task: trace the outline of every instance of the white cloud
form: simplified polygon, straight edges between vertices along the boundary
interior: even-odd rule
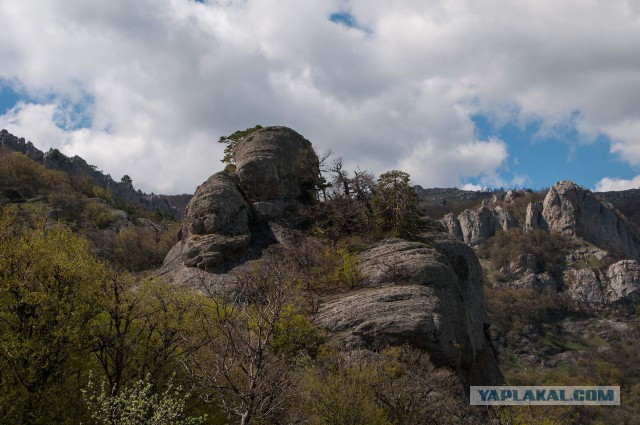
[[[41,148],[60,147],[65,153],[80,155],[116,177],[127,172],[142,189],[159,192],[190,192],[210,174],[220,169],[221,148],[216,142],[220,136],[255,124],[291,126],[323,150],[331,149],[351,167],[359,166],[377,173],[397,167],[407,170],[415,182],[427,186],[459,186],[472,179],[482,185],[502,184],[508,149],[503,140],[478,138],[470,115],[481,112],[501,122],[541,120],[543,131],[575,126],[586,142],[603,133],[613,140],[612,150],[624,160],[640,166],[640,90],[639,9],[626,0],[531,0],[425,1],[357,0],[281,0],[211,1],[207,5],[187,0],[153,0],[93,2],[82,0],[0,2],[3,30],[0,39],[0,76],[40,105],[23,104],[1,117],[0,122],[16,135],[29,138]],[[330,13],[348,11],[366,31],[329,22]],[[80,121],[69,105],[89,107]],[[55,123],[64,123],[67,130],[60,130]],[[73,128],[79,121],[85,128]]]
[[[598,192],[614,191],[618,191],[630,189],[636,189],[640,188],[640,175],[639,175],[627,180],[623,179],[606,177],[597,182],[595,186],[594,190]]]
[[[484,191],[488,189],[482,185],[467,183],[461,186],[462,191],[463,190],[472,191]]]

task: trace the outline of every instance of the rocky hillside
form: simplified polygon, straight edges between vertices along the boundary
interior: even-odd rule
[[[32,222],[43,218],[51,225],[61,223],[86,239],[92,252],[115,265],[133,271],[141,271],[159,265],[175,240],[178,224],[173,218],[174,210],[165,202],[158,203],[157,197],[144,195],[134,191],[130,182],[117,184],[88,165],[80,157],[68,158],[56,151],[43,154],[30,144],[3,131],[0,135],[0,205],[4,211],[12,211],[23,222]],[[149,211],[144,205],[154,210]]]
[[[520,221],[504,206],[515,202],[515,192],[511,191],[500,201],[494,199],[493,203],[486,203],[476,210],[465,210],[457,216],[448,213],[441,221],[451,235],[471,246],[477,246],[485,243],[500,232],[509,231],[528,233],[539,231],[559,236],[567,241],[573,241],[573,245],[565,248],[562,270],[543,270],[539,265],[539,259],[532,254],[523,254],[515,258],[509,265],[503,266],[502,271],[513,279],[509,284],[518,287],[554,288],[562,292],[573,302],[586,308],[593,308],[622,303],[634,304],[640,298],[640,281],[636,278],[640,257],[640,237],[634,232],[634,227],[614,206],[597,195],[571,182],[561,181],[549,189],[543,201],[528,203],[524,219]],[[604,269],[587,265],[611,263]],[[520,196],[526,199],[526,192]]]
[[[52,149],[45,153],[36,148],[33,144],[15,136],[2,129],[0,133],[0,148],[6,151],[22,153],[34,161],[42,164],[49,169],[59,170],[77,178],[88,179],[92,184],[110,192],[114,200],[124,205],[142,208],[147,211],[156,212],[175,218],[180,218],[182,214],[180,210],[169,203],[167,199],[154,194],[147,194],[135,189],[130,181],[115,182],[109,174],[105,175],[94,166],[89,164],[79,156],[69,158],[56,149]],[[16,200],[25,196],[18,191],[4,193],[4,197]]]
[[[354,260],[358,270],[353,271],[362,278],[347,291],[329,291],[318,298],[313,321],[328,332],[332,341],[345,351],[381,350],[386,347],[408,345],[426,351],[436,365],[448,367],[457,372],[467,385],[500,383],[502,378],[488,335],[480,264],[473,251],[444,232],[426,230],[416,235],[416,240],[385,239],[361,248]],[[316,203],[315,187],[319,176],[318,160],[310,143],[296,132],[284,127],[269,127],[257,131],[240,142],[234,151],[235,173],[216,173],[200,186],[189,203],[179,241],[165,260],[159,274],[177,283],[196,284],[205,280],[224,288],[229,274],[243,262],[260,257],[264,249],[273,244],[295,245],[310,237],[304,225],[304,211]]]
[[[473,247],[480,257],[486,277],[488,310],[492,325],[492,339],[500,354],[501,364],[507,380],[511,384],[595,383],[613,382],[620,385],[628,405],[615,413],[599,411],[596,416],[615,422],[628,421],[634,406],[640,404],[640,391],[635,383],[638,376],[632,360],[640,339],[640,325],[637,314],[640,303],[640,239],[634,223],[614,205],[632,205],[635,201],[636,191],[594,193],[569,181],[560,181],[544,193],[511,190],[503,196],[496,196],[458,214],[449,213],[440,220],[451,236]],[[583,416],[584,410],[567,408],[561,415],[548,413],[567,423],[574,423],[576,416],[583,423],[598,423],[595,417]],[[574,381],[573,375],[582,376],[582,381]]]

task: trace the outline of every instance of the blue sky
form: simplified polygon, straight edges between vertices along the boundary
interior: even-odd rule
[[[538,122],[523,126],[516,123],[493,125],[488,117],[480,115],[473,117],[477,133],[480,138],[498,137],[506,142],[509,148],[509,156],[504,172],[506,181],[511,176],[520,176],[524,179],[521,184],[513,185],[537,189],[551,186],[561,179],[574,181],[588,188],[594,188],[603,177],[610,176],[621,179],[632,179],[638,170],[626,163],[610,152],[611,141],[602,136],[586,143],[581,138],[574,130],[555,136],[539,135],[540,126]]]
[[[12,108],[21,100],[22,96],[21,95],[13,91],[10,85],[0,83],[0,114],[4,115],[6,112]]]
[[[190,192],[211,174],[221,169],[222,146],[216,143],[220,136],[258,124],[290,126],[312,141],[321,152],[330,150],[350,169],[366,169],[378,174],[394,168],[409,171],[415,183],[428,187],[545,187],[566,178],[587,187],[605,190],[640,187],[640,51],[634,41],[640,39],[640,6],[627,0],[557,1],[545,0],[408,1],[374,0],[231,0],[222,1],[160,0],[89,2],[80,0],[24,1],[0,4],[0,18],[5,25],[0,41],[0,121],[0,126],[46,150],[54,146],[69,155],[78,155],[116,177],[129,173],[137,187],[158,193]]]

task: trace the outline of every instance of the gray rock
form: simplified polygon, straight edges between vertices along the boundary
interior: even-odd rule
[[[629,302],[634,303],[640,301],[640,264],[634,260],[623,260],[609,266],[605,271],[594,268],[569,268],[564,271],[563,278],[567,288],[566,293],[573,302],[581,307],[589,309],[601,309],[612,304]]]
[[[526,210],[524,230],[526,232],[532,231],[536,229],[548,230],[548,225],[545,220],[543,216],[543,202],[537,202],[533,203],[529,203]]]
[[[485,332],[487,321],[483,305],[482,272],[476,256],[470,248],[444,235],[424,235],[425,242],[410,242],[398,239],[386,239],[363,253],[361,267],[369,287],[348,293],[325,302],[320,308],[316,322],[335,333],[337,339],[347,348],[378,348],[390,345],[408,344],[428,351],[435,364],[448,366],[460,372],[468,384],[493,384],[501,382],[502,378],[489,340]]]
[[[592,309],[597,309],[603,307],[607,302],[606,292],[607,294],[606,281],[603,275],[599,270],[589,269],[580,269],[568,268],[563,273],[563,280],[566,287],[565,293],[573,303],[583,308]]]
[[[251,213],[250,208],[239,188],[236,179],[226,173],[222,172],[213,175],[199,187],[186,208],[185,221],[182,230],[183,257],[185,265],[206,270],[220,265],[231,256],[240,252],[249,246],[251,239],[249,224]]]
[[[640,237],[634,234],[630,227],[617,213],[613,205],[600,199],[591,192],[571,182],[561,181],[551,188],[544,200],[543,215],[551,230],[572,238],[579,237],[601,248],[619,251],[629,258],[640,259]]]
[[[463,241],[464,237],[461,227],[460,222],[456,216],[452,213],[448,213],[442,218],[441,222],[447,230],[450,235],[458,240]]]
[[[316,194],[314,189],[318,181],[319,171],[318,159],[310,142],[294,131],[285,127],[266,127],[251,134],[239,142],[235,148],[234,155],[236,166],[236,173],[243,191],[251,202],[277,200],[299,200],[305,202],[314,202]]]
[[[640,300],[640,264],[634,260],[623,260],[611,265],[608,269],[606,274],[609,281],[609,301],[614,302],[625,300],[636,302]]]
[[[587,264],[594,260],[601,261],[611,257],[610,253],[596,247],[582,247],[574,250],[567,254],[566,259],[567,264],[571,265],[577,263],[583,263]]]
[[[278,219],[284,216],[293,214],[294,216],[300,209],[301,205],[299,201],[283,200],[273,200],[269,201],[262,201],[251,203],[256,221],[264,221],[266,222]]]
[[[215,174],[199,187],[185,209],[185,221],[179,237],[181,244],[181,256],[184,266],[212,271],[240,257],[243,262],[266,246],[291,239],[295,233],[295,226],[303,203],[315,201],[315,185],[319,174],[318,159],[310,143],[293,130],[283,127],[268,127],[253,133],[238,143],[234,152],[236,170],[234,174],[223,172]],[[168,267],[183,268],[173,261],[165,263],[165,275],[183,275],[169,272]]]
[[[539,267],[537,258],[532,254],[520,254],[515,260],[510,263],[506,271],[508,273],[514,275],[522,274],[528,272],[532,273],[536,273]]]
[[[548,271],[541,273],[525,272],[520,278],[507,282],[507,285],[519,289],[533,289],[538,291],[542,291],[549,288],[554,290],[558,288],[558,282]]]
[[[447,229],[450,235],[466,243],[471,246],[475,246],[481,244],[501,230],[506,230],[518,227],[518,223],[510,213],[499,206],[492,208],[483,205],[478,210],[474,211],[468,209],[460,213],[458,217],[454,217],[453,214],[449,214],[443,218],[442,223]]]
[[[519,198],[520,197],[520,193],[511,189],[509,189],[505,195],[503,201],[506,203],[511,203],[515,201],[515,199]]]

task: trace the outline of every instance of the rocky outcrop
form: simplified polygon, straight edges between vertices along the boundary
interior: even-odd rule
[[[516,288],[525,288],[540,291],[550,288],[554,290],[558,288],[558,282],[549,271],[542,271],[538,259],[532,254],[521,254],[507,266],[501,267],[500,272],[507,280],[507,285]]]
[[[622,260],[611,265],[605,270],[594,268],[569,268],[565,270],[563,278],[567,288],[566,293],[573,302],[580,307],[591,309],[598,309],[609,305],[623,303],[634,303],[640,301],[640,266],[636,260]]]
[[[284,127],[267,127],[256,131],[238,142],[234,151],[236,167],[234,173],[221,172],[213,175],[198,188],[186,207],[184,224],[179,239],[179,255],[168,256],[160,273],[166,276],[183,275],[182,268],[196,267],[206,271],[214,271],[244,256],[250,256],[253,251],[259,252],[263,247],[275,242],[285,240],[290,237],[297,213],[303,204],[315,201],[315,187],[319,174],[318,160],[309,141],[294,131]],[[183,262],[176,262],[178,256]]]
[[[311,202],[316,198],[315,189],[319,174],[319,161],[310,142],[294,131],[285,127],[268,127],[252,133],[238,143],[234,151],[234,158],[236,165],[236,175],[245,194],[251,202],[267,201],[294,200],[305,202]]]
[[[361,254],[361,268],[366,280],[367,287],[330,300],[321,305],[316,321],[335,334],[337,339],[348,349],[365,348],[378,348],[406,343],[429,352],[434,363],[447,366],[461,373],[468,385],[495,384],[503,381],[486,331],[488,326],[483,304],[482,271],[474,252],[467,246],[443,234],[432,234],[423,243],[388,238]]]
[[[529,203],[526,210],[524,230],[525,232],[529,232],[537,229],[548,230],[548,226],[543,216],[543,202],[539,201],[540,202]]]
[[[630,259],[640,259],[640,237],[633,233],[630,227],[617,212],[612,204],[602,200],[591,192],[571,182],[561,181],[550,189],[544,201],[542,216],[549,229],[565,236],[574,238],[579,237],[601,248],[618,252]]]
[[[611,265],[608,269],[606,275],[609,281],[609,300],[613,302],[617,302],[626,300],[634,302],[640,301],[640,264],[634,260],[623,260]]]
[[[247,248],[250,244],[251,238],[249,227],[251,212],[248,204],[241,192],[235,178],[224,172],[220,172],[212,176],[197,189],[185,212],[185,223],[182,229],[182,239],[184,264],[189,267],[197,267],[204,270],[211,269],[221,265],[228,258]]]
[[[11,151],[19,152],[27,156],[37,162],[42,162],[44,156],[43,152],[38,149],[29,141],[27,141],[23,138],[19,138],[9,133],[5,128],[0,131],[0,147],[6,150]]]
[[[506,203],[511,203],[515,201],[516,199],[520,197],[520,193],[511,189],[509,189],[505,195],[503,201]]]
[[[484,242],[489,238],[493,236],[499,231],[518,227],[517,221],[510,213],[499,206],[493,208],[483,205],[477,210],[465,210],[456,217],[451,213],[446,215],[441,222],[447,229],[450,235],[462,241],[471,246],[475,246]]]

